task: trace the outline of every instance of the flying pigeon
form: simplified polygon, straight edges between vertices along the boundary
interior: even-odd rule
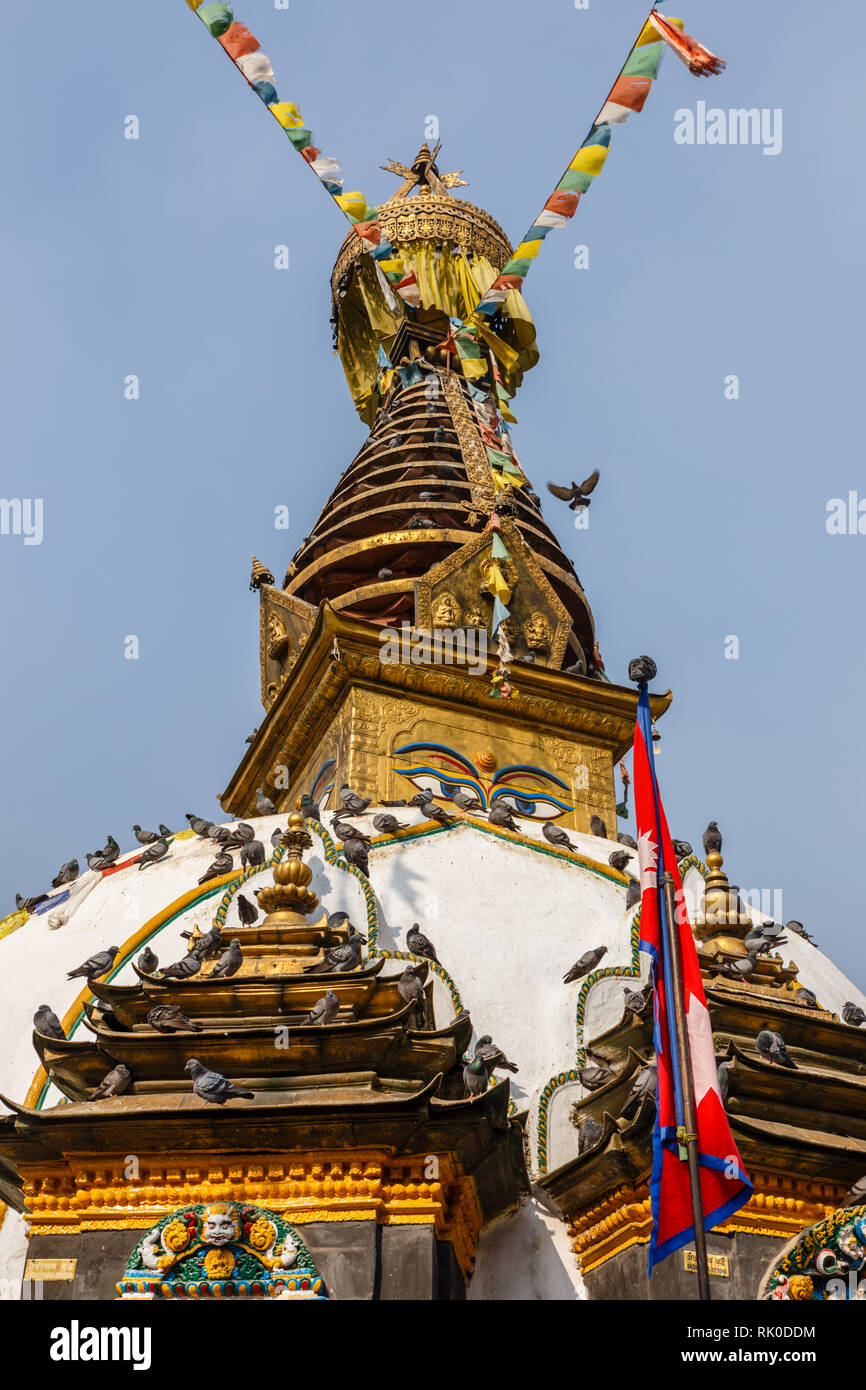
[[[248,926],[253,924],[259,917],[259,910],[256,905],[252,904],[247,897],[242,894],[238,893],[236,898],[238,909],[239,920],[243,926]]]
[[[790,1057],[781,1034],[768,1029],[763,1029],[758,1032],[756,1039],[756,1048],[759,1054],[771,1062],[790,1069],[797,1069],[796,1065]]]
[[[465,812],[483,809],[480,801],[475,795],[462,788],[458,788],[452,795],[452,803],[461,811]]]
[[[642,655],[630,660],[628,668],[629,679],[640,686],[649,684],[655,677],[657,673],[657,667],[655,661],[647,655]]]
[[[387,814],[376,814],[373,819],[373,824],[375,828],[380,834],[393,835],[403,827],[393,815]]]
[[[110,970],[119,951],[119,947],[111,946],[106,950],[96,953],[90,957],[80,966],[67,974],[67,979],[72,979],[78,977],[85,977],[90,980],[102,977]]]
[[[842,1013],[842,1017],[845,1023],[855,1027],[859,1027],[866,1023],[866,1012],[853,1002],[846,1002],[843,1006]]]
[[[233,868],[233,861],[231,852],[227,850],[222,850],[215,858],[203,875],[199,878],[198,883],[202,884],[213,878],[222,876],[228,872]]]
[[[593,815],[590,820],[590,830],[593,835],[598,837],[607,839],[607,829],[604,820],[597,815]]]
[[[162,1033],[168,1033],[186,1031],[201,1031],[202,1025],[188,1018],[176,1004],[164,1004],[153,1007],[146,1016],[147,1023],[156,1030]]]
[[[702,836],[703,847],[705,854],[721,852],[722,844],[722,836],[715,821],[710,821]]]
[[[152,843],[161,837],[155,832],[143,830],[139,824],[134,824],[132,828],[136,839],[140,844],[145,845]]]
[[[260,840],[254,839],[243,844],[240,851],[240,859],[242,867],[258,867],[264,864],[266,858],[264,846]]]
[[[422,1029],[426,1026],[426,1010],[423,985],[416,975],[413,966],[408,966],[397,981],[397,990],[404,1004],[414,1003],[414,1018],[418,1027]]]
[[[673,839],[672,845],[675,855],[678,861],[688,857],[693,853],[692,845],[688,842],[683,840]]]
[[[56,1013],[47,1005],[41,1005],[36,1011],[33,1018],[34,1029],[43,1036],[59,1040],[66,1040],[66,1035]]]
[[[314,1005],[309,1014],[303,1022],[316,1025],[326,1025],[331,1023],[339,1012],[339,998],[333,990],[328,990]]]
[[[321,820],[320,805],[307,793],[303,793],[300,798],[300,810],[306,819]]]
[[[406,942],[409,951],[414,955],[422,957],[438,963],[438,957],[432,941],[422,933],[419,924],[415,921],[407,933]]]
[[[183,959],[164,968],[161,972],[161,977],[168,979],[186,979],[198,973],[201,969],[201,960],[197,948],[192,948]]]
[[[563,982],[568,983],[576,981],[591,972],[599,963],[608,950],[605,945],[585,952],[563,977]]]
[[[465,1064],[463,1070],[464,1083],[468,1098],[473,1099],[484,1094],[489,1086],[489,1074],[483,1058],[477,1055]]]
[[[275,814],[276,807],[273,801],[265,795],[263,788],[258,788],[256,792],[256,799],[255,804],[258,815],[265,816]]]
[[[90,1093],[89,1100],[93,1101],[121,1095],[128,1089],[132,1079],[131,1073],[126,1065],[119,1063],[105,1075],[102,1082]]]
[[[227,949],[223,953],[209,975],[208,979],[223,978],[229,978],[236,974],[243,961],[243,955],[239,939],[234,938]]]
[[[580,1154],[597,1145],[603,1136],[603,1127],[594,1116],[588,1114],[581,1117],[578,1123],[578,1153]]]
[[[620,849],[612,852],[609,856],[608,863],[620,873],[624,873],[631,860],[631,855],[628,851]]]
[[[545,822],[542,827],[542,832],[547,841],[553,845],[574,852],[576,847],[563,830],[551,822]]]
[[[193,1077],[192,1089],[196,1096],[206,1102],[222,1105],[228,1100],[234,1098],[254,1099],[254,1092],[238,1089],[224,1076],[217,1072],[208,1070],[197,1059],[191,1058],[185,1065],[184,1070]]]
[[[600,475],[599,470],[595,470],[580,484],[572,481],[570,487],[557,485],[551,482],[547,483],[548,491],[558,499],[568,502],[570,509],[575,511],[590,505],[591,500],[590,495],[597,485]]]
[[[356,930],[349,922],[349,941],[327,949],[322,960],[304,968],[304,973],[347,973],[357,968],[361,961],[362,945],[366,944],[367,938]]]
[[[519,827],[515,821],[508,807],[500,798],[493,802],[488,812],[488,822],[493,825],[511,830],[519,833]]]
[[[656,1094],[658,1078],[658,1071],[657,1064],[653,1063],[640,1071],[625,1102],[622,1112],[622,1118],[631,1119],[636,1115],[645,1096],[654,1098]]]
[[[493,1043],[491,1035],[482,1035],[477,1041],[474,1053],[475,1059],[482,1058],[488,1073],[496,1069],[502,1069],[515,1073],[519,1072],[519,1067],[507,1059],[502,1051]]]
[[[638,850],[637,842],[630,835],[621,832],[617,834],[617,839],[618,843],[634,851]]]
[[[146,945],[136,962],[138,969],[145,974],[153,974],[157,970],[159,963],[158,958],[151,948]]]
[[[359,836],[353,835],[343,840],[342,851],[344,857],[350,865],[358,867],[365,876],[369,878],[369,869],[368,854],[366,843]]]
[[[52,881],[51,887],[57,888],[73,881],[79,876],[79,865],[77,860],[74,859],[64,864]]]
[[[343,810],[348,814],[359,815],[363,813],[370,804],[370,798],[363,798],[357,795],[345,782],[340,789],[340,797]]]
[[[159,838],[143,851],[139,858],[139,870],[160,861],[169,853],[169,843],[165,839]]]

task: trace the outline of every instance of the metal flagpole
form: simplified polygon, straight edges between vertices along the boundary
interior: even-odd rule
[[[693,1219],[699,1294],[700,1301],[711,1301],[706,1239],[701,1192],[699,1155],[697,1145],[697,1129],[692,1069],[685,1010],[679,935],[675,918],[676,910],[673,874],[666,871],[660,875],[659,882],[664,894],[667,938],[672,980],[673,1012],[678,1051],[678,1063],[683,1101],[684,1130],[678,1130],[677,1135],[681,1155],[685,1147],[689,1169],[689,1180]]]

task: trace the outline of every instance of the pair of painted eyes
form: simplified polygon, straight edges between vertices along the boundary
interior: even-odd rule
[[[418,790],[428,790],[443,801],[452,800],[455,792],[462,790],[478,799],[486,811],[493,800],[505,805],[513,813],[531,819],[542,821],[554,821],[571,810],[571,803],[560,800],[552,795],[532,792],[527,789],[496,788],[490,797],[474,782],[457,779],[446,779],[428,771],[409,772],[403,771],[402,775]]]

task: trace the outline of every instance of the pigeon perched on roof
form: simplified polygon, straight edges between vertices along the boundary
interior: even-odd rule
[[[169,853],[169,843],[165,839],[159,838],[148,846],[139,857],[139,871],[150,865],[158,862],[164,858]]]
[[[199,836],[203,838],[209,838],[212,831],[215,827],[211,821],[199,817],[192,813],[186,813],[185,816],[191,829]]]
[[[333,990],[328,990],[326,994],[316,1001],[308,1016],[302,1021],[305,1023],[319,1025],[326,1025],[331,1023],[336,1017],[339,1011],[339,998]]]
[[[373,817],[373,824],[378,833],[388,835],[393,835],[404,826],[392,815],[388,814],[378,814]]]
[[[866,1023],[866,1013],[861,1007],[850,1001],[843,1004],[842,1017],[845,1023],[851,1026],[859,1027]]]
[[[215,824],[211,837],[213,842],[222,847],[227,847],[233,838],[232,830],[227,826],[216,826]]]
[[[693,851],[692,845],[688,842],[683,840],[673,839],[672,846],[677,860],[679,861],[692,855]]]
[[[452,794],[452,803],[462,812],[474,811],[483,809],[480,801],[476,795],[462,787],[458,787]]]
[[[414,1003],[413,1017],[417,1027],[423,1029],[426,1025],[426,1006],[423,986],[414,969],[410,964],[396,982],[398,993],[405,1004]]]
[[[238,893],[236,899],[238,910],[238,916],[242,925],[247,926],[251,925],[259,918],[259,910],[257,906],[251,903],[245,895]]]
[[[162,838],[171,838],[174,833],[171,829],[161,822],[158,827],[159,833]]]
[[[646,1003],[648,997],[652,992],[652,986],[650,985],[639,991],[633,991],[626,987],[624,991],[624,1004],[626,1009],[638,1015],[643,1009]]]
[[[273,850],[276,850],[280,848],[282,843],[283,833],[284,833],[280,827],[276,827],[271,833],[270,842]]]
[[[240,859],[242,867],[259,867],[264,864],[266,855],[263,843],[256,838],[243,844],[240,851]]]
[[[200,885],[213,878],[222,876],[233,868],[232,852],[223,849],[215,858],[198,881]]]
[[[342,851],[344,857],[349,864],[360,869],[365,876],[369,878],[369,864],[367,846],[364,840],[355,834],[343,840]]]
[[[757,963],[757,953],[753,950],[749,950],[745,956],[722,964],[719,968],[719,973],[734,979],[747,979],[754,973]]]
[[[759,1054],[771,1062],[790,1069],[797,1069],[796,1065],[790,1057],[781,1034],[768,1029],[761,1029],[756,1036],[756,1048]]]
[[[319,802],[313,800],[309,793],[306,792],[301,794],[299,809],[306,819],[311,819],[320,820],[321,818]]]
[[[378,579],[383,582],[387,582],[394,578],[394,571],[388,567],[382,566],[378,572]]]
[[[132,1076],[128,1067],[121,1062],[107,1073],[100,1084],[90,1092],[89,1098],[90,1102],[124,1094],[128,1089],[132,1080]]]
[[[43,1036],[59,1040],[66,1040],[66,1035],[58,1017],[48,1005],[40,1005],[33,1016],[33,1025],[37,1032]]]
[[[48,900],[48,894],[43,894],[33,897],[25,899],[21,895],[16,893],[15,898],[17,911],[25,910],[28,913],[32,912],[35,907]]]
[[[597,815],[593,815],[590,820],[590,832],[595,836],[607,839],[607,828],[603,819]]]
[[[608,950],[605,945],[585,952],[563,977],[563,982],[568,983],[576,981],[590,973],[599,963]]]
[[[596,1146],[603,1136],[603,1127],[595,1117],[589,1113],[580,1117],[577,1122],[578,1132],[578,1155]]]
[[[202,1025],[188,1018],[176,1004],[163,1004],[151,1008],[146,1017],[147,1023],[156,1030],[162,1033],[167,1033],[187,1031],[201,1031]]]
[[[73,859],[62,866],[58,873],[52,881],[51,886],[57,888],[73,881],[79,876],[79,865],[77,860]]]
[[[656,1063],[652,1063],[639,1072],[627,1097],[621,1113],[624,1119],[632,1119],[637,1113],[644,1098],[648,1097],[655,1098],[658,1080],[658,1069]]]
[[[256,792],[255,806],[258,816],[264,816],[271,815],[276,812],[276,807],[274,803],[264,792],[263,788],[259,787]]]
[[[726,1107],[730,1093],[730,1071],[733,1064],[731,1060],[725,1060],[717,1067],[717,1077],[719,1088],[719,1092],[723,1107]]]
[[[407,437],[406,433],[398,432],[391,436],[388,444],[388,448],[391,449],[398,447],[404,443]]]
[[[632,875],[629,875],[626,893],[626,910],[629,910],[638,904],[641,900],[642,892],[639,880]]]
[[[477,1055],[472,1059],[464,1064],[463,1075],[467,1097],[473,1099],[484,1094],[488,1088],[489,1082],[489,1073],[483,1057]]]
[[[345,782],[340,789],[341,806],[344,812],[354,815],[361,815],[370,804],[370,798],[363,798],[356,794]]]
[[[632,856],[627,850],[621,849],[612,852],[609,856],[608,861],[611,866],[615,868],[618,872],[623,873],[631,861]]]
[[[187,979],[198,973],[201,969],[201,958],[197,949],[193,948],[179,961],[162,968],[161,977],[165,979]]]
[[[423,809],[424,813],[427,818],[445,826],[451,826],[457,823],[455,817],[451,815],[442,807],[432,800],[425,804]]]
[[[805,986],[801,985],[794,993],[794,1002],[799,1005],[810,1008],[818,1008],[818,1000],[816,994]]]
[[[408,801],[407,806],[424,809],[429,802],[433,799],[433,791],[429,788],[420,788],[414,796]]]
[[[132,829],[136,839],[140,844],[145,845],[152,843],[161,837],[158,833],[147,830],[143,830],[140,825],[134,824]]]
[[[115,863],[120,853],[120,848],[117,842],[112,836],[108,834],[106,845],[101,849],[86,855],[88,863],[91,868],[102,868],[109,867]]]
[[[191,942],[191,949],[195,949],[202,961],[210,959],[216,959],[221,953],[224,948],[224,941],[221,928],[215,923],[208,932],[196,938],[190,933],[183,932],[180,934]]]
[[[617,833],[617,839],[618,843],[634,851],[637,851],[637,842],[631,836],[623,832]]]
[[[224,1076],[217,1072],[208,1070],[197,1059],[191,1058],[185,1065],[184,1069],[192,1078],[192,1089],[196,1096],[205,1102],[223,1105],[228,1099],[239,1098],[254,1099],[254,1092],[239,1089]]]
[[[141,972],[145,974],[153,974],[157,969],[159,964],[159,960],[157,956],[150,947],[146,945],[136,961],[136,965]]]
[[[594,1092],[606,1085],[616,1077],[615,1070],[599,1059],[586,1063],[578,1072],[580,1082],[586,1089]]]
[[[347,973],[357,968],[361,961],[362,947],[368,939],[349,923],[349,938],[347,942],[341,943],[326,950],[323,959],[305,967],[303,973]]]
[[[848,1192],[842,1204],[843,1208],[855,1207],[866,1205],[866,1174],[865,1174],[855,1182]]]
[[[500,1048],[494,1044],[491,1035],[482,1035],[478,1040],[475,1046],[474,1055],[476,1059],[480,1057],[483,1061],[487,1070],[488,1074],[497,1069],[507,1070],[515,1074],[520,1070],[516,1063],[510,1062]]]
[[[327,913],[327,929],[328,933],[336,933],[342,931],[349,922],[349,916],[347,912],[342,910]],[[357,930],[352,926],[351,929],[353,933]]]
[[[444,426],[440,425],[434,430],[433,436],[433,440],[438,443],[440,443],[444,441],[446,434]]]
[[[553,823],[548,821],[542,825],[542,833],[547,841],[554,846],[574,852],[576,847],[562,828],[557,826]]]
[[[422,957],[438,963],[438,957],[432,941],[421,931],[419,923],[415,922],[407,932],[406,943],[409,950],[413,955]]]
[[[520,828],[514,819],[507,805],[500,799],[495,799],[489,809],[488,814],[488,822],[495,826],[508,829],[515,832],[519,832]]]
[[[246,822],[238,822],[231,830],[228,840],[224,842],[225,847],[234,848],[242,848],[256,840],[256,833],[254,828]]]
[[[570,509],[574,511],[588,507],[591,502],[590,496],[599,481],[600,474],[599,470],[594,470],[580,485],[573,480],[570,486],[561,486],[548,481],[547,486],[549,492],[558,499],[568,502]]]
[[[795,933],[808,942],[814,945],[815,943],[813,938],[807,931],[802,923],[794,919],[792,919],[785,924],[785,930]]]
[[[720,853],[722,846],[722,836],[717,824],[715,821],[710,821],[706,829],[703,834],[702,841],[705,854],[714,853]]]
[[[111,946],[105,950],[98,952],[91,956],[77,968],[67,973],[67,980],[79,977],[85,977],[89,980],[100,978],[106,974],[112,967],[119,950],[118,946]]]
[[[243,955],[239,939],[234,938],[227,949],[223,953],[209,975],[208,979],[229,978],[235,975],[243,962]]]

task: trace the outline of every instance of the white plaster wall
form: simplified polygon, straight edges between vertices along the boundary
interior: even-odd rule
[[[562,1220],[533,1197],[523,1198],[518,1212],[499,1219],[482,1232],[477,1249],[475,1269],[468,1290],[468,1301],[577,1301],[587,1299],[586,1290]]]

